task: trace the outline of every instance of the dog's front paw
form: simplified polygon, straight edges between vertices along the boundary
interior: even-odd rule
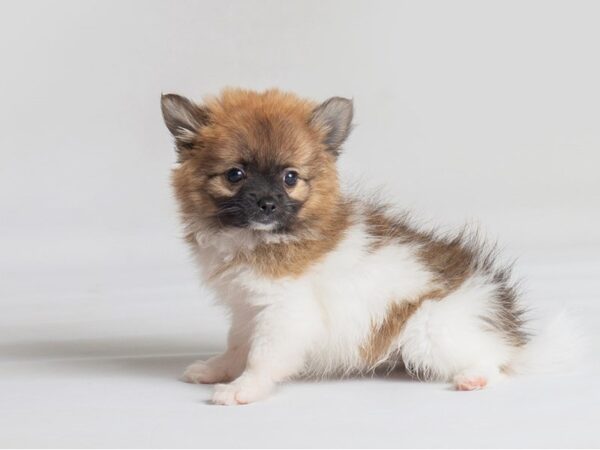
[[[218,405],[241,405],[251,403],[267,397],[272,389],[272,385],[263,383],[253,383],[246,381],[237,380],[229,384],[217,384],[213,393],[212,402]]]
[[[210,384],[228,381],[226,371],[217,364],[212,364],[208,361],[197,361],[187,367],[182,376],[182,380],[189,383],[202,384]]]

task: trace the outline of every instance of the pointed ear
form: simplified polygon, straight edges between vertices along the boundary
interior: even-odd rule
[[[325,135],[324,142],[328,149],[337,156],[339,153],[340,147],[350,133],[352,127],[353,109],[353,104],[352,100],[340,97],[332,97],[314,109],[310,121],[310,125],[325,131]]]
[[[198,130],[208,122],[208,112],[202,107],[192,102],[186,98],[175,94],[161,94],[161,107],[164,120],[167,127],[175,139],[175,143],[178,151],[185,149],[191,149],[194,143]]]

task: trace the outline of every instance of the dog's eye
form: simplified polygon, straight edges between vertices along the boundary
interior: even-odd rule
[[[227,179],[232,183],[236,183],[240,181],[245,177],[245,173],[242,169],[236,168],[231,168],[226,174]]]
[[[286,185],[291,187],[296,185],[298,180],[298,173],[293,170],[289,170],[284,173],[284,181]]]

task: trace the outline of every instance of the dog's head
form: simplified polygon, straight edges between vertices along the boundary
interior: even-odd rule
[[[179,159],[179,163],[173,174],[173,182],[183,216],[216,229],[235,227],[271,233],[296,233],[316,227],[339,207],[339,191],[336,162],[340,147],[350,132],[353,112],[352,100],[336,97],[318,104],[275,90],[260,93],[242,90],[226,90],[218,97],[199,105],[181,96],[172,94],[162,95],[162,111],[166,125],[174,137]]]

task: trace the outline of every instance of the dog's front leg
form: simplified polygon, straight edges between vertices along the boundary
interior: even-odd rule
[[[311,300],[304,298],[284,298],[277,302],[267,306],[256,315],[254,329],[250,342],[250,347],[246,367],[243,373],[230,384],[216,384],[212,403],[226,405],[245,404],[256,401],[267,396],[277,383],[300,373],[304,367],[307,352],[317,339],[322,323],[319,310]]]

